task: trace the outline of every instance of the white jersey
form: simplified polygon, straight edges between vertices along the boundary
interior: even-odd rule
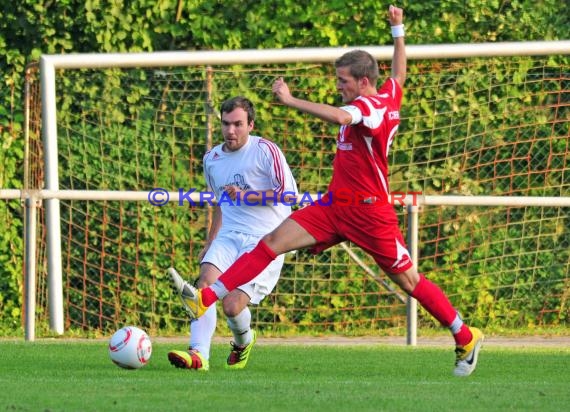
[[[291,214],[291,207],[281,202],[274,204],[270,197],[267,201],[247,201],[247,198],[231,201],[224,191],[225,186],[236,186],[240,188],[244,197],[249,192],[274,190],[280,200],[283,193],[298,195],[296,183],[283,154],[277,145],[258,136],[250,135],[246,144],[236,152],[226,152],[222,150],[223,144],[217,145],[205,154],[203,161],[205,179],[209,189],[213,192],[221,208],[222,220],[221,232],[233,231],[260,236],[270,232]]]

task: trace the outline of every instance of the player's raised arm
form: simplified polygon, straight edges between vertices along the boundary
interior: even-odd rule
[[[278,100],[285,105],[315,116],[328,122],[341,125],[350,123],[352,119],[351,115],[345,111],[330,105],[312,102],[294,97],[290,92],[288,85],[283,78],[279,78],[273,83],[272,90]]]
[[[406,79],[406,75],[407,67],[405,47],[403,17],[403,9],[390,5],[388,15],[394,41],[394,52],[392,62],[392,77],[398,82],[401,87],[403,87]]]

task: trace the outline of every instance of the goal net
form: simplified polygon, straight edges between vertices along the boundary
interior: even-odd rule
[[[302,192],[324,192],[331,175],[336,127],[277,104],[270,91],[273,81],[283,75],[294,94],[315,101],[338,105],[332,64],[287,64],[58,70],[56,79],[59,180],[60,189],[76,190],[149,191],[155,187],[171,191],[206,190],[202,174],[202,155],[221,140],[219,108],[222,101],[240,93],[255,102],[257,113],[254,133],[274,141],[282,147]],[[392,191],[399,193],[417,192],[428,195],[570,196],[570,67],[563,57],[551,56],[410,61],[400,128],[390,153]],[[61,211],[65,328],[90,333],[106,333],[128,323],[167,333],[187,332],[188,322],[176,297],[171,292],[166,268],[173,266],[190,280],[198,274],[198,256],[206,237],[210,208],[172,201],[159,208],[146,201],[62,200]],[[491,329],[509,329],[563,325],[568,323],[570,288],[570,244],[568,208],[547,205],[542,207],[422,206],[419,218],[419,269],[441,286],[469,323]],[[369,257],[350,244],[341,244],[317,256],[301,251],[288,254],[276,290],[252,311],[254,325],[268,333],[299,333],[402,334],[406,326],[405,295],[395,288]],[[30,151],[26,186],[31,189],[44,188],[43,148],[40,127],[41,107],[38,78],[30,77]],[[46,230],[44,214],[40,212],[37,257],[37,317],[41,335],[47,332]],[[420,311],[420,328],[439,327],[429,315]],[[406,232],[406,210],[396,205],[402,228]],[[381,62],[382,77],[389,75],[389,62]]]

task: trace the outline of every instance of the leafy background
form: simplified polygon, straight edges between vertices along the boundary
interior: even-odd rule
[[[221,50],[390,44],[391,40],[386,21],[387,4],[379,6],[377,2],[368,0],[315,2],[309,1],[246,1],[237,2],[148,0],[120,1],[35,1],[24,0],[16,2],[3,2],[0,21],[0,72],[3,80],[0,98],[0,132],[2,143],[0,154],[0,188],[22,188],[24,147],[23,130],[23,100],[26,66],[44,54],[87,52],[124,52],[178,50]],[[406,14],[407,44],[437,44],[570,39],[570,7],[568,2],[556,0],[536,1],[442,1],[433,2],[401,2]],[[8,331],[18,330],[21,325],[22,289],[22,209],[19,201],[1,201],[0,207],[0,308],[2,312],[1,329]],[[454,164],[442,166],[450,177],[454,177]],[[452,242],[469,242],[467,235],[455,237]],[[410,170],[411,174],[431,173],[429,170]],[[486,67],[474,67],[470,69],[485,72]],[[477,193],[477,182],[472,182],[472,190]],[[451,249],[460,245],[450,244]]]

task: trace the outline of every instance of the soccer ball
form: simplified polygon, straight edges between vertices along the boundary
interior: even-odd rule
[[[139,369],[146,365],[150,359],[152,352],[152,345],[149,337],[145,331],[137,327],[131,326],[127,326],[116,331],[110,339],[108,348],[110,357],[113,362],[120,367],[126,369]]]

